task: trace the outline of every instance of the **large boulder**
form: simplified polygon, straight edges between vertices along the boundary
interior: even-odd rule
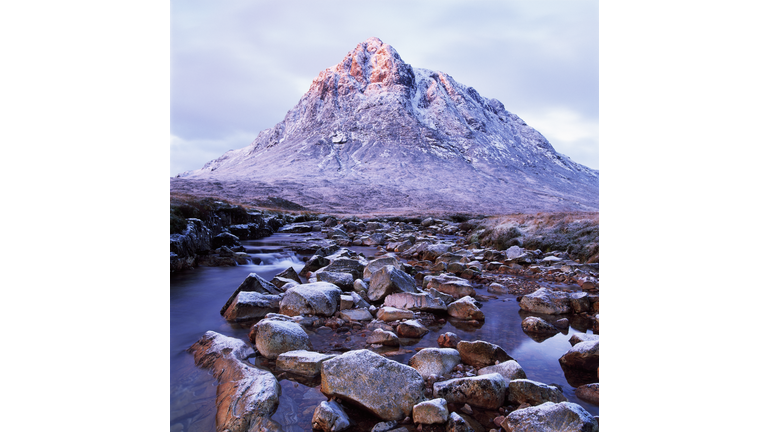
[[[499,363],[514,359],[505,352],[502,348],[497,345],[482,341],[461,341],[456,345],[459,352],[463,363],[467,364],[479,369],[488,366],[495,365],[498,360]]]
[[[314,411],[312,421],[312,429],[327,432],[340,432],[350,427],[350,420],[343,408],[337,401],[322,401]]]
[[[280,354],[291,351],[300,350],[311,350],[311,346],[309,338],[302,326],[291,321],[285,321],[281,319],[263,319],[253,326],[249,333],[249,337],[260,354],[269,359],[276,359]]]
[[[598,421],[582,407],[570,402],[555,403],[547,402],[543,404],[514,411],[505,418],[501,426],[508,432],[522,431],[583,432],[598,432]]]
[[[508,382],[503,376],[497,373],[492,374],[462,378],[458,378],[434,383],[433,388],[433,392],[434,396],[444,398],[448,403],[467,404],[476,407],[487,409],[496,409],[503,405],[506,394]]]
[[[449,348],[425,348],[418,352],[409,360],[408,364],[419,372],[425,379],[431,376],[439,377],[447,375],[453,368],[461,362],[460,354],[457,350]]]
[[[569,351],[558,359],[563,368],[581,369],[588,371],[595,372],[599,366],[599,338],[598,340],[581,342],[573,345]]]
[[[502,362],[496,365],[493,365],[481,368],[477,371],[478,375],[482,375],[494,373],[499,373],[506,379],[509,381],[516,379],[523,379],[527,377],[522,367],[514,360],[507,360],[509,361]]]
[[[278,427],[269,419],[277,409],[281,388],[276,378],[269,372],[255,367],[247,363],[246,358],[254,354],[254,350],[241,340],[225,336],[209,330],[194,344],[189,349],[197,366],[210,370],[219,383],[216,393],[216,427],[217,431],[245,432],[262,429],[273,430]]]
[[[226,302],[220,311],[220,315],[224,315],[229,307],[235,300],[240,292],[255,292],[272,295],[278,295],[283,293],[283,291],[271,283],[262,278],[257,273],[250,273],[232,294]]]
[[[446,400],[442,398],[438,398],[419,403],[413,407],[413,422],[419,424],[441,424],[448,421],[449,413]]]
[[[557,291],[546,288],[541,288],[533,293],[524,295],[520,301],[520,309],[530,312],[545,314],[563,314],[572,313],[573,309],[570,293]]]
[[[358,404],[384,420],[401,420],[411,415],[413,406],[425,400],[424,394],[424,381],[421,375],[413,368],[364,349],[350,351],[323,363],[321,369],[321,390],[326,396],[339,398]]]
[[[235,300],[230,305],[224,314],[224,318],[228,321],[233,322],[240,322],[264,318],[267,314],[279,312],[280,306],[280,302],[285,294],[275,295],[263,294],[258,292],[244,291],[238,294]]]
[[[417,293],[403,292],[401,293],[396,293],[386,296],[383,305],[401,309],[424,311],[446,311],[447,309],[446,303],[440,298],[438,298],[429,293]]]
[[[455,300],[467,296],[475,297],[475,291],[471,284],[464,279],[452,275],[444,274],[436,276],[429,275],[424,277],[423,283],[426,289],[436,289],[437,291],[451,295]]]
[[[455,318],[465,320],[484,320],[485,316],[478,306],[479,303],[470,296],[465,296],[451,303],[447,307],[447,314]]]
[[[393,293],[406,292],[417,292],[416,283],[415,279],[411,276],[393,266],[387,265],[376,271],[371,277],[368,290],[368,297],[373,301],[378,301]]]
[[[337,310],[340,304],[341,290],[337,286],[327,282],[315,282],[291,287],[286,292],[280,304],[280,313],[288,316],[309,315],[332,316]]]
[[[322,362],[335,358],[336,354],[327,354],[304,350],[294,350],[279,354],[276,361],[276,369],[287,372],[306,377],[314,377],[319,375]]]
[[[532,405],[539,405],[545,402],[552,402],[559,403],[567,400],[559,388],[527,379],[516,379],[510,381],[508,386],[509,390],[508,401],[519,404],[526,403]]]

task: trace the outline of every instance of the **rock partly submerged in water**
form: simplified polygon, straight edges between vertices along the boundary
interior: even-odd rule
[[[497,345],[482,341],[461,341],[456,345],[459,352],[463,363],[470,365],[476,368],[481,368],[493,365],[498,361],[499,363],[514,359],[501,348]]]
[[[443,398],[450,403],[467,404],[476,407],[488,409],[496,409],[503,405],[506,394],[508,382],[501,374],[495,373],[490,374],[464,378],[458,378],[440,382],[436,382],[433,386],[435,396]]]
[[[527,378],[523,369],[516,360],[509,360],[508,361],[502,362],[496,365],[493,365],[481,368],[477,371],[478,375],[482,375],[494,373],[499,373],[506,379],[509,381],[516,379],[523,379]]]
[[[502,427],[508,432],[521,431],[547,431],[570,432],[598,432],[598,421],[583,408],[576,404],[568,402],[555,403],[549,402],[540,405],[517,410],[509,414],[502,423]]]
[[[196,366],[210,370],[219,383],[216,395],[216,430],[227,430],[233,432],[247,432],[253,430],[282,430],[279,425],[273,422],[270,417],[277,409],[281,388],[276,378],[270,373],[248,364],[244,359],[256,353],[244,342],[209,330],[187,350],[194,355]]]
[[[599,339],[597,340],[587,341],[578,343],[572,346],[570,350],[559,359],[561,366],[570,368],[596,372],[599,365]]]
[[[560,389],[556,387],[527,379],[515,379],[510,381],[508,387],[509,390],[508,401],[519,404],[526,403],[533,406],[548,402],[556,402],[554,403],[564,402],[567,400]]]
[[[311,346],[309,338],[302,326],[294,322],[281,319],[263,319],[253,326],[250,331],[249,336],[254,345],[261,355],[269,359],[276,359],[280,354],[291,351],[300,350],[311,350]]]
[[[424,380],[417,370],[364,349],[347,352],[333,359],[323,362],[321,369],[321,390],[326,396],[339,398],[350,401],[363,407],[384,420],[401,420],[411,415],[413,406],[425,400],[424,393]]]

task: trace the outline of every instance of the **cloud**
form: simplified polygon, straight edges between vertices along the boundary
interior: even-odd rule
[[[564,154],[576,162],[594,169],[599,169],[599,154],[598,149],[594,144],[598,142],[599,136],[599,125],[596,119],[586,118],[579,113],[568,109],[560,107],[537,113],[529,114],[522,118],[528,124],[546,137],[558,153]]]

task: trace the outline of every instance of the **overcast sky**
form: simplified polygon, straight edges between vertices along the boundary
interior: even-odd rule
[[[228,150],[248,146],[260,131],[273,126],[297,103],[319,72],[340,62],[357,44],[374,35],[395,48],[406,63],[416,67],[445,72],[461,83],[475,88],[483,97],[499,99],[507,108],[543,134],[557,151],[586,166],[598,169],[598,1],[399,1],[377,2],[325,1],[228,1],[172,0],[171,5],[171,80],[170,175],[198,168]]]

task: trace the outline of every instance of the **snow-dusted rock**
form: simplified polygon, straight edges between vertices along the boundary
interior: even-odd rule
[[[567,401],[561,390],[556,387],[527,379],[515,379],[510,381],[508,385],[509,390],[508,401],[519,404],[526,403],[533,405],[538,405],[548,401],[557,403]]]
[[[350,427],[350,420],[343,408],[337,401],[322,401],[314,411],[312,421],[312,430],[321,430],[325,432],[340,432]]]
[[[291,321],[287,321],[276,319],[263,319],[253,326],[249,333],[249,337],[261,355],[269,359],[275,359],[281,354],[289,351],[302,350],[311,350],[309,338],[302,326]]]
[[[493,373],[499,373],[506,379],[509,381],[516,379],[523,379],[527,377],[522,367],[514,360],[507,360],[509,361],[502,362],[496,365],[487,366],[478,370],[478,375],[483,375]]]
[[[447,374],[457,365],[462,361],[459,353],[456,349],[448,348],[424,348],[409,359],[408,365],[415,369],[425,378],[432,376],[441,377]]]
[[[399,346],[400,344],[399,339],[397,335],[391,331],[384,330],[380,328],[375,328],[371,334],[366,337],[366,343],[371,344],[379,344],[389,346]]]
[[[433,386],[434,396],[443,398],[450,403],[467,404],[476,407],[488,409],[496,409],[504,403],[508,382],[503,376],[497,373],[464,378],[458,378],[440,382],[436,382]]]
[[[591,432],[598,432],[598,424],[595,418],[579,405],[569,402],[556,403],[547,402],[543,404],[514,411],[505,418],[502,425],[506,432],[525,431]]]
[[[596,371],[599,366],[599,338],[598,340],[588,341],[578,343],[572,346],[568,352],[559,358],[559,361],[562,367],[566,367],[591,371]]]
[[[483,341],[461,341],[456,345],[459,352],[463,363],[470,365],[476,368],[481,368],[493,365],[498,361],[499,363],[514,359],[510,356],[500,346]]]
[[[281,353],[277,356],[276,363],[276,369],[307,377],[313,377],[320,374],[320,365],[325,361],[335,357],[335,354],[329,354],[321,353],[305,350],[294,350]]]
[[[413,410],[413,422],[419,424],[441,424],[448,421],[449,413],[446,400],[442,398],[437,398],[414,405]]]
[[[548,335],[553,335],[559,333],[559,330],[553,325],[547,322],[540,317],[532,316],[527,317],[521,322],[521,326],[524,332],[529,333],[541,334]]]
[[[541,288],[533,293],[524,295],[520,301],[520,308],[526,311],[545,314],[564,314],[573,312],[570,294],[566,292],[556,291],[546,288]]]
[[[368,297],[375,302],[383,299],[390,294],[402,292],[416,292],[416,282],[414,278],[401,270],[398,270],[395,266],[385,265],[372,274],[369,284],[368,293]]]
[[[447,307],[447,313],[452,317],[465,320],[484,320],[485,316],[478,306],[478,302],[471,297],[465,296],[451,303]]]
[[[237,297],[240,292],[258,292],[258,293],[274,295],[282,294],[284,291],[262,278],[257,273],[250,273],[232,294],[226,302],[220,311],[220,315],[224,315],[228,308]]]
[[[595,405],[599,405],[599,383],[593,383],[591,384],[586,384],[578,387],[575,392],[576,396],[580,399]]]
[[[384,301],[384,306],[390,306],[395,308],[420,311],[446,311],[447,309],[446,303],[440,298],[435,297],[432,293],[394,293],[387,296]]]
[[[250,291],[242,291],[237,296],[224,313],[224,317],[227,321],[234,322],[239,322],[263,318],[268,314],[278,312],[280,308],[280,302],[285,294],[275,295],[271,295]]]
[[[340,302],[341,290],[337,286],[327,282],[315,282],[291,287],[286,292],[280,303],[280,313],[286,315],[292,316],[301,315],[311,315],[332,316],[338,309]]]
[[[397,333],[399,337],[412,338],[419,338],[430,331],[427,328],[417,320],[412,319],[401,322],[397,327]]]
[[[429,289],[433,288],[440,292],[451,295],[455,300],[465,296],[470,296],[474,297],[475,291],[469,282],[462,278],[446,274],[435,276],[425,276],[423,281],[425,288]]]
[[[377,312],[377,319],[385,322],[394,321],[405,319],[413,319],[415,315],[414,312],[407,310],[397,308],[388,306],[384,306],[379,308]]]

